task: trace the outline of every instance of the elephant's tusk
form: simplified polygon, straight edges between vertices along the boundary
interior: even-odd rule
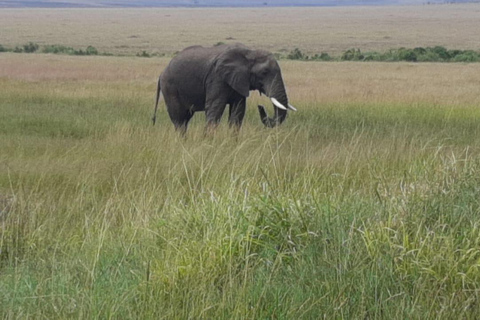
[[[272,96],[271,100],[274,105],[279,108],[283,110],[287,110],[288,109],[284,106],[274,98]]]
[[[288,109],[295,111],[297,111],[297,109],[290,104],[288,104]]]

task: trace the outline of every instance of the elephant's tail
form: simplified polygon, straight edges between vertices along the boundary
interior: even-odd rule
[[[156,117],[158,106],[159,101],[161,92],[161,83],[160,78],[162,77],[159,77],[157,86],[156,101],[155,103],[154,114],[152,118],[153,124],[154,126],[156,122]]]

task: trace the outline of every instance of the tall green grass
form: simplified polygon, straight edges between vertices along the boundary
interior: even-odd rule
[[[164,109],[155,128],[150,123],[153,101],[154,84],[135,89],[131,83],[27,82],[3,79],[0,94],[0,311],[3,318],[26,318],[257,319],[380,318],[384,319],[479,318],[480,209],[479,110],[474,106],[405,105],[340,103],[325,105],[311,101],[295,101],[299,112],[291,115],[282,127],[272,130],[263,129],[252,101],[243,128],[238,135],[222,125],[213,136],[203,136],[204,116],[197,114],[185,138],[176,135]]]

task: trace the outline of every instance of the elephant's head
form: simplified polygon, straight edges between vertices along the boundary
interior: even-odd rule
[[[287,115],[288,110],[296,111],[295,107],[289,104],[280,68],[278,63],[272,53],[261,50],[251,50],[243,46],[235,46],[229,48],[219,55],[216,66],[217,74],[221,76],[232,88],[245,97],[249,95],[249,90],[257,90],[271,99],[275,110],[274,117],[269,118],[263,106],[259,106],[259,112],[263,124],[268,127],[273,127],[283,122]]]

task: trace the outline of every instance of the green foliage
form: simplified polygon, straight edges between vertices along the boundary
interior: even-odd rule
[[[419,47],[417,47],[413,49],[413,51],[417,56],[426,54],[427,50],[425,48]]]
[[[23,48],[23,52],[27,53],[31,53],[35,52],[39,49],[39,45],[35,43],[32,42],[28,42],[30,43],[24,45]]]
[[[312,56],[309,56],[303,53],[299,48],[296,48],[290,52],[286,57],[287,59],[294,60],[301,60],[305,61],[309,60],[328,61],[332,60],[332,59],[328,53],[326,53],[316,54]],[[280,58],[282,56],[278,55],[279,59]]]
[[[216,42],[218,43],[214,44],[214,46],[218,46],[226,44],[223,42]]]
[[[280,53],[277,52],[273,53],[273,54],[276,60],[280,60],[284,58],[284,56]]]
[[[480,62],[480,53],[472,50],[447,50],[446,48],[439,46],[435,47],[426,47],[428,48],[417,47],[413,49],[406,48],[392,49],[384,53],[374,52],[363,52],[359,49],[355,49],[353,48],[343,52],[339,59],[342,61],[379,61],[394,62],[398,61],[417,62]],[[336,60],[326,53],[317,54],[310,56],[305,54],[298,48],[294,48],[286,57],[287,59],[294,60],[298,60],[327,61]],[[278,59],[283,57],[279,54],[278,54]]]
[[[98,50],[96,48],[92,46],[88,46],[86,50],[84,52],[82,49],[74,51],[74,55],[98,55]]]
[[[401,48],[398,51],[398,60],[401,61],[416,62],[417,60],[417,55],[414,50],[411,49]]]
[[[294,60],[306,60],[309,58],[298,48],[296,48],[290,52],[287,56],[287,59]]]
[[[97,55],[99,54],[97,49],[96,48],[92,46],[88,46],[85,51],[81,49],[77,50],[71,47],[67,47],[62,45],[45,45],[42,50],[43,53],[61,54],[74,55]]]
[[[342,54],[340,59],[344,61],[360,61],[364,60],[365,56],[361,53],[360,49],[349,49]]]
[[[455,62],[479,62],[480,60],[480,55],[478,52],[470,50],[462,51],[458,50],[458,52],[452,53],[452,60]]]
[[[364,52],[364,57],[363,61],[385,61],[386,57],[385,58],[385,54],[381,54],[377,52],[366,52],[365,54]]]
[[[363,52],[357,48],[353,48],[345,51],[339,57],[335,58],[324,52],[311,55],[307,55],[298,48],[294,49],[286,55],[275,53],[274,54],[277,59],[283,59],[309,61],[330,61],[334,60],[349,61],[379,61],[394,62],[398,61],[417,62],[480,62],[480,52],[472,50],[449,50],[441,46],[433,47],[417,47],[413,49],[405,48],[391,49],[383,53],[375,52]],[[37,43],[30,42],[20,47],[18,46],[13,49],[0,45],[0,52],[11,51],[17,53],[31,53],[39,51],[45,53],[75,55],[98,55],[100,54],[96,48],[92,46],[88,46],[85,50],[59,45],[45,45],[41,47]],[[164,56],[164,54],[151,54],[145,51],[141,51],[135,55],[141,57]],[[218,46],[225,43],[219,42],[213,46]],[[100,53],[103,55],[114,55],[109,53]]]
[[[451,57],[447,49],[441,46],[436,46],[432,48],[427,48],[427,51],[430,51],[429,50],[436,54],[439,58],[440,59],[444,61],[448,61]]]
[[[333,58],[327,53],[322,52],[320,55],[318,54],[313,55],[310,59],[311,60],[329,61],[333,60]]]
[[[61,45],[45,45],[44,47],[43,45],[42,51],[43,53],[62,54],[72,55],[75,54],[75,49],[71,48],[73,47],[68,47]]]
[[[98,51],[95,47],[91,46],[88,46],[85,52],[87,56],[88,55],[98,55]]]
[[[137,57],[144,57],[148,58],[152,56],[144,50],[144,51],[141,52],[136,54]]]
[[[352,61],[388,61],[392,62],[397,61],[401,61],[414,62],[418,61],[425,62],[480,62],[480,53],[470,50],[462,51],[464,50],[448,50],[440,46],[435,47],[429,47],[425,48],[419,47],[412,49],[404,48],[392,49],[384,53],[372,52],[363,53],[358,49],[352,49],[348,50],[341,55],[341,60]]]
[[[438,62],[440,61],[439,57],[436,53],[431,50],[428,50],[428,47],[427,50],[425,54],[421,55],[418,56],[417,59],[419,62]]]

